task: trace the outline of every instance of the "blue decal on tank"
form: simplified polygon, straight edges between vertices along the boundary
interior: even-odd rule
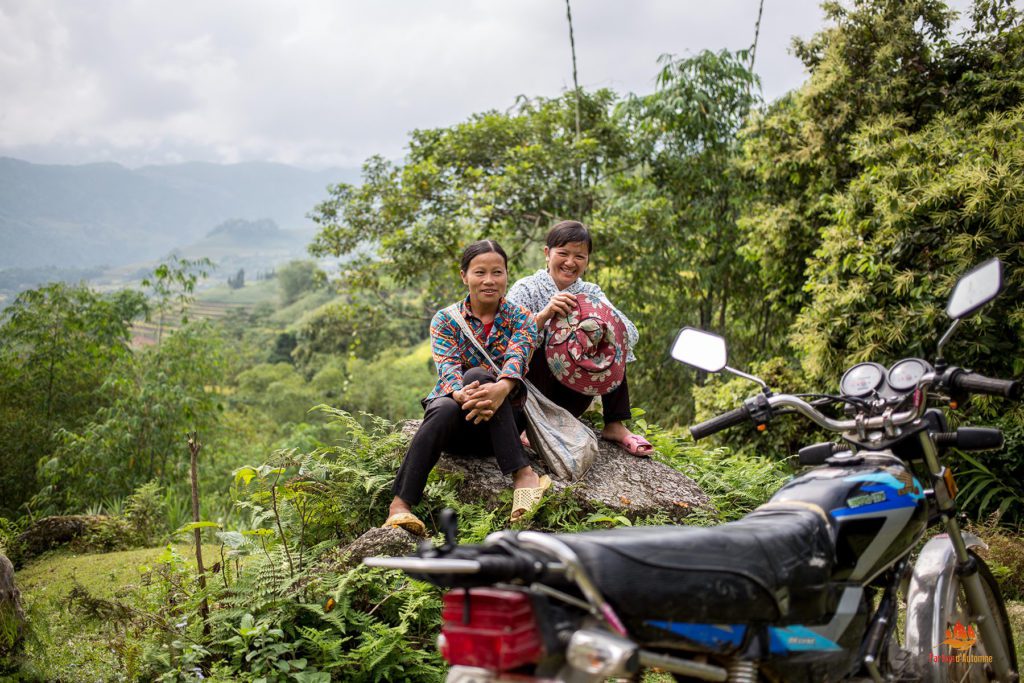
[[[707,647],[715,649],[740,646],[746,631],[746,625],[719,625],[684,623],[665,621],[645,621],[646,624],[675,634]]]
[[[888,473],[874,473],[846,477],[843,481],[854,482],[864,482],[869,484],[861,487],[862,491],[870,493],[883,494],[884,498],[877,501],[869,495],[856,497],[858,503],[864,502],[868,504],[853,504],[854,498],[847,502],[848,507],[834,509],[829,512],[835,517],[857,516],[876,513],[899,508],[915,507],[924,496],[923,488],[916,478],[911,477],[912,487],[907,490],[910,485]]]
[[[770,652],[774,654],[786,654],[794,652],[815,651],[836,651],[841,649],[839,645],[804,626],[794,625],[785,627],[769,627]]]

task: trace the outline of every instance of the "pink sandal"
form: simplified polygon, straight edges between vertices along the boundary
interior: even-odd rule
[[[652,444],[643,437],[637,434],[631,434],[620,441],[609,439],[604,439],[618,445],[630,454],[636,457],[649,458],[654,449]]]

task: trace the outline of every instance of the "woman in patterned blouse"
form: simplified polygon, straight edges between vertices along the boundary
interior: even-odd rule
[[[553,317],[567,314],[576,303],[577,294],[592,295],[604,300],[624,324],[627,338],[627,363],[636,360],[633,351],[639,335],[635,325],[620,311],[612,306],[598,284],[582,281],[592,250],[592,239],[589,231],[581,222],[563,221],[552,227],[547,236],[544,252],[547,267],[516,282],[508,293],[508,300],[533,311],[539,332],[538,349],[529,365],[527,377],[545,396],[578,417],[590,406],[593,397],[574,391],[557,380],[549,368],[543,348],[545,324]],[[622,422],[631,416],[627,382],[624,375],[621,385],[601,397],[605,425],[602,431],[602,437],[619,445],[628,452],[639,457],[648,457],[653,448],[646,439],[631,432]]]
[[[517,407],[525,396],[522,380],[537,330],[532,316],[525,308],[509,303],[504,297],[507,287],[507,258],[501,246],[491,240],[480,240],[465,248],[459,270],[469,294],[456,308],[501,372],[496,375],[461,329],[449,307],[436,313],[430,327],[433,357],[440,378],[424,401],[425,411],[423,421],[396,476],[393,488],[394,497],[385,526],[398,526],[420,535],[426,533],[423,523],[411,513],[411,507],[419,503],[429,474],[444,450],[458,455],[494,456],[502,472],[513,477],[514,489],[513,520],[535,507],[551,480],[538,476],[531,467],[518,437],[526,421]]]

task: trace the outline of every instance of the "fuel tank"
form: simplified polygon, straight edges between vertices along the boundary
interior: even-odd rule
[[[927,526],[928,510],[923,488],[911,471],[900,459],[888,452],[866,454],[862,452],[850,458],[849,464],[832,464],[816,468],[789,481],[772,497],[771,502],[797,501],[816,505],[826,513],[831,523],[836,555],[832,579],[837,581],[867,582],[898,558],[907,553],[922,536]]]

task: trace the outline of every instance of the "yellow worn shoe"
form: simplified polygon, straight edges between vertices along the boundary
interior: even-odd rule
[[[510,520],[514,522],[535,511],[539,506],[543,498],[544,493],[552,484],[550,477],[547,474],[540,477],[539,486],[530,488],[518,488],[514,489],[513,498],[513,506]]]
[[[401,512],[390,516],[382,526],[382,528],[393,527],[404,529],[417,536],[426,536],[426,529],[424,524],[420,519],[410,512]]]

